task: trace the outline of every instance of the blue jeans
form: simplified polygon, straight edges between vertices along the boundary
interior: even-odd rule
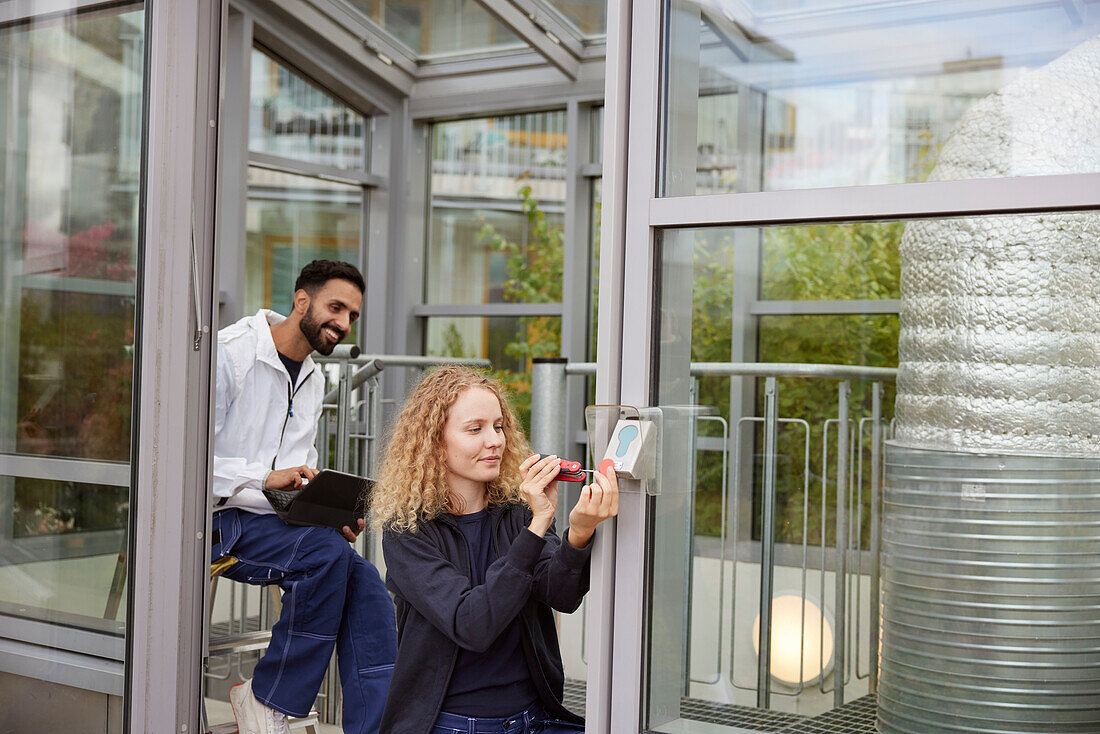
[[[548,718],[541,704],[536,703],[522,711],[504,718],[471,717],[443,712],[439,714],[430,734],[568,734],[585,731],[583,726]]]
[[[313,705],[335,646],[343,694],[343,727],[345,734],[377,733],[387,694],[397,649],[394,606],[375,567],[357,554],[337,530],[331,528],[290,526],[274,515],[260,515],[230,508],[213,514],[212,559],[230,555],[239,560],[224,573],[225,577],[250,584],[277,584],[284,592],[281,616],[273,628],[269,647],[256,666],[251,687],[257,699],[272,708],[292,716],[305,716]]]

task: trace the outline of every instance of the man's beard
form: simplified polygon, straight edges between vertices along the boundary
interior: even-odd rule
[[[335,347],[346,335],[341,329],[331,325],[321,324],[314,316],[312,305],[300,321],[300,329],[313,349],[323,355],[330,355]],[[330,343],[322,332],[326,326],[341,336],[335,341]]]

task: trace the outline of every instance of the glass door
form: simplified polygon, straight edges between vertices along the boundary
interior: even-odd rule
[[[1011,290],[1023,276],[991,282],[999,266],[982,258],[1062,237],[1075,253],[1075,233],[1095,227],[1095,215],[1043,212],[1096,209],[1096,196],[1077,198],[1080,185],[1096,186],[1095,142],[1067,116],[1043,113],[1045,105],[1081,107],[1066,89],[1094,83],[1096,20],[1041,3],[990,3],[974,13],[957,14],[929,1],[888,8],[868,3],[809,2],[776,9],[763,3],[638,0],[628,9],[609,5],[609,54],[629,71],[608,84],[603,249],[619,251],[601,259],[601,305],[622,328],[598,369],[611,380],[605,397],[662,410],[663,436],[652,494],[627,485],[617,525],[609,730],[676,732],[875,731],[886,695],[923,696],[904,671],[879,686],[881,645],[896,644],[906,630],[881,610],[892,577],[879,566],[889,511],[886,453],[905,402],[896,384],[916,340],[933,339],[916,319],[935,308],[910,301],[910,334],[906,336],[906,296],[966,287]],[[1014,313],[1011,296],[1000,307],[945,316],[968,349],[980,350],[982,330],[1000,328]],[[961,254],[990,268],[959,264],[904,289],[906,261],[920,265]],[[907,386],[912,394],[942,389],[935,376],[966,383],[945,365]],[[1062,293],[1048,278],[1041,293]],[[945,614],[921,607],[922,620]],[[996,700],[999,714],[1018,704]],[[1014,396],[1019,380],[1002,387]]]

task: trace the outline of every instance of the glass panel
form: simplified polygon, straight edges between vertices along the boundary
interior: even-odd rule
[[[550,4],[565,16],[583,35],[588,37],[606,34],[606,13],[607,5],[606,0],[549,0]]]
[[[432,170],[432,220],[427,273],[427,302],[434,303],[560,302],[565,188],[565,112],[549,112],[437,124],[434,128]]]
[[[898,243],[904,228],[904,222],[863,222],[850,224],[768,228],[762,231],[761,299],[770,300],[818,300],[899,299]]]
[[[427,319],[425,355],[448,357],[487,358],[496,374],[511,391],[512,403],[526,430],[529,430],[530,400],[530,362],[531,358],[560,356],[561,318],[556,316],[534,317],[499,317],[432,317]]]
[[[876,700],[866,697],[873,663],[878,660],[879,585],[884,593],[880,683],[879,716],[906,716],[896,702],[955,695],[962,673],[913,692],[901,663],[917,653],[905,641],[905,613],[924,621],[964,657],[990,638],[989,625],[1018,625],[1013,615],[988,619],[986,599],[1021,594],[1076,596],[1080,564],[1091,562],[1100,539],[1080,529],[1100,516],[1094,488],[1100,473],[1094,337],[1098,314],[1092,299],[1100,258],[1094,246],[1100,214],[1090,212],[779,227],[665,231],[661,236],[658,399],[665,412],[660,494],[653,499],[649,548],[650,584],[644,727],[665,733],[830,728],[816,718],[845,703],[845,722],[861,731],[875,731]],[[898,368],[896,380],[888,374],[765,378],[692,375],[688,363],[761,362]],[[982,693],[962,702],[972,717],[1008,683],[987,656],[977,655],[972,662]],[[1091,621],[1036,642],[1068,666]],[[771,597],[771,666],[759,688],[762,586]],[[864,313],[829,313],[830,302],[899,298],[901,315],[865,303]],[[886,544],[881,575],[872,570],[872,533]],[[840,462],[840,411],[847,410],[845,461]],[[932,593],[913,579],[951,579]],[[758,292],[790,304],[761,307]],[[770,537],[775,541],[771,565],[761,568]],[[1024,690],[1021,711],[1041,704]],[[882,526],[872,514],[872,502],[886,509]],[[942,598],[951,605],[951,615],[934,614]],[[769,442],[769,414],[774,415],[775,450]],[[1014,649],[1009,666],[1027,665]],[[876,454],[884,474],[871,477]],[[1072,505],[1073,521],[1058,515]]]
[[[63,533],[84,533],[90,531],[122,529],[126,526],[128,507],[128,488],[45,479],[22,478],[14,478],[14,521],[13,538],[52,536]]]
[[[663,194],[672,196],[1096,171],[1095,136],[1080,120],[1095,118],[1093,97],[1079,92],[1096,85],[1095,64],[1100,18],[1057,3],[990,1],[968,13],[956,13],[934,2],[882,4],[824,0],[779,4],[669,0],[666,96],[668,115]]]
[[[141,219],[139,204],[144,41],[141,5],[120,8],[64,15],[0,29],[0,176],[0,278],[5,284],[0,302],[0,492],[0,607],[15,614],[47,619],[59,611],[75,615],[66,624],[121,632],[113,620],[126,618],[122,584],[112,585],[127,524],[135,313],[135,277]]]
[[[356,0],[348,0],[352,5],[409,47],[415,54],[424,55],[465,53],[488,49],[499,50],[508,47],[525,47],[524,43],[474,0]]]
[[[293,286],[302,267],[315,259],[343,260],[358,265],[362,224],[362,188],[331,181],[250,167],[247,225],[246,279],[244,305],[246,315],[254,313],[260,308],[269,308],[286,315],[292,306]],[[355,342],[354,324],[348,342]]]
[[[366,152],[366,118],[318,87],[310,81],[258,49],[253,49],[251,62],[249,150],[347,170],[363,170],[367,169]]]

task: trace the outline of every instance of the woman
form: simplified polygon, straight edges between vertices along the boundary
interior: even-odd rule
[[[429,374],[409,398],[399,418],[372,499],[373,526],[382,529],[388,588],[395,596],[399,634],[398,654],[381,727],[386,734],[450,734],[454,732],[583,732],[583,721],[560,705],[564,678],[552,610],[574,612],[588,588],[591,541],[597,525],[618,512],[618,490],[613,470],[583,488],[562,541],[552,526],[558,499],[558,457],[529,456],[525,440],[497,382],[473,370],[449,366]]]

